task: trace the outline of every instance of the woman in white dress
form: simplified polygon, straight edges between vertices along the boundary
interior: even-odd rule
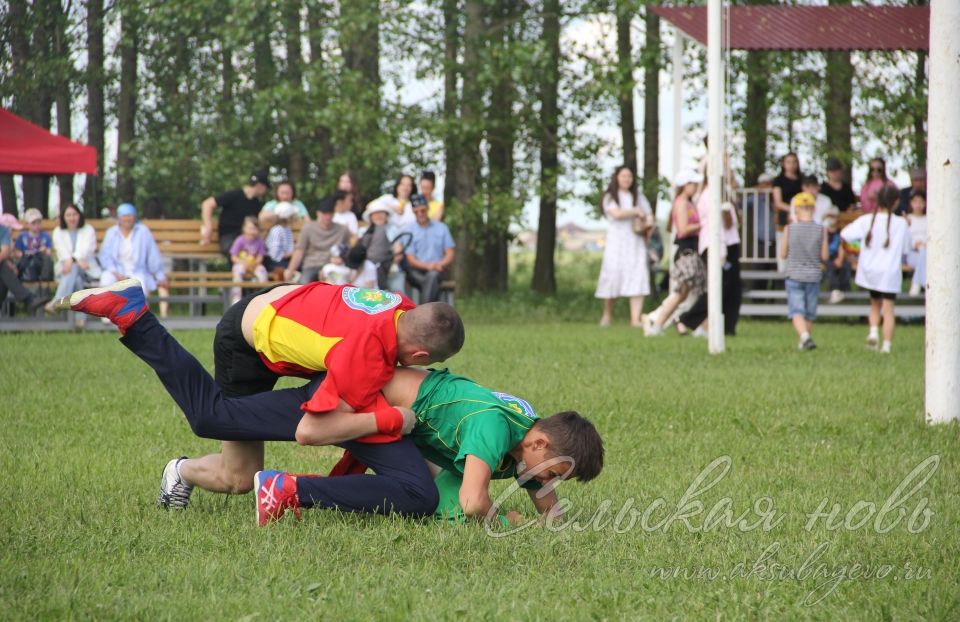
[[[638,191],[635,177],[629,166],[623,165],[616,169],[601,200],[601,208],[609,223],[601,270],[595,296],[604,301],[600,326],[608,326],[611,322],[615,300],[619,297],[629,298],[631,326],[642,327],[640,316],[644,299],[650,292],[647,242],[653,228],[653,216],[649,203]]]

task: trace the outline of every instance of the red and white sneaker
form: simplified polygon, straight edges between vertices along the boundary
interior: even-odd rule
[[[106,287],[83,289],[56,301],[52,306],[57,310],[72,310],[107,319],[118,327],[122,334],[149,309],[140,281],[136,279],[125,279]]]
[[[256,501],[256,509],[258,525],[265,526],[280,519],[287,509],[292,509],[296,517],[300,519],[299,503],[296,491],[296,477],[284,472],[273,470],[257,471],[254,477],[254,489]]]

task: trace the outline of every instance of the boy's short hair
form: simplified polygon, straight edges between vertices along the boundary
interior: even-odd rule
[[[802,177],[801,185],[814,185],[819,187],[820,183],[818,179],[815,175],[806,175]]]
[[[533,426],[549,438],[551,457],[569,457],[573,462],[573,470],[568,476],[584,483],[593,479],[602,471],[604,456],[604,449],[601,437],[593,424],[575,411],[564,411],[537,421]]]
[[[450,304],[439,302],[420,304],[404,314],[414,321],[407,323],[409,329],[407,333],[409,339],[418,346],[430,353],[432,359],[436,361],[446,360],[459,352],[465,342],[465,329],[461,318],[456,310]]]

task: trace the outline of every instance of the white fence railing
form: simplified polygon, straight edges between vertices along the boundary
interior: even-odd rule
[[[776,261],[776,215],[773,207],[772,194],[770,190],[750,188],[736,190],[732,192],[732,198],[740,213],[741,263],[771,263]]]

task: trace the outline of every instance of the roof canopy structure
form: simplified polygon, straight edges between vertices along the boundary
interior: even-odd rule
[[[728,49],[755,50],[929,50],[930,10],[928,6],[908,6],[888,7],[866,6],[734,6],[726,9],[729,27]],[[702,45],[707,45],[707,7],[681,7],[651,6],[650,9]]]
[[[28,174],[51,175],[79,173],[97,175],[97,153],[95,148],[72,141],[65,137],[56,135],[0,107],[0,174]]]

